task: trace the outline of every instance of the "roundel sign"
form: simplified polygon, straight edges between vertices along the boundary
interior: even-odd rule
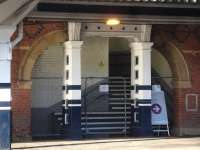
[[[161,106],[158,104],[156,103],[152,105],[152,112],[156,114],[160,114],[162,110]]]

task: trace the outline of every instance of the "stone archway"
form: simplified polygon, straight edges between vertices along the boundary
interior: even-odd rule
[[[161,52],[168,62],[172,71],[173,75],[173,87],[176,88],[190,88],[191,86],[191,76],[188,65],[183,55],[179,49],[171,42],[168,42],[162,50],[159,49],[160,53]]]
[[[67,33],[63,30],[57,30],[46,34],[33,42],[32,46],[28,52],[26,54],[21,62],[20,67],[19,65],[18,82],[18,86],[21,87],[29,89],[31,88],[31,83],[32,70],[34,65],[38,58],[48,46],[53,45],[57,43],[65,43],[63,42],[67,40]]]

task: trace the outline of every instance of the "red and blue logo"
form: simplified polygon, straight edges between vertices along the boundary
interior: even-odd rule
[[[156,103],[157,104],[153,104],[152,107],[152,112],[156,114],[160,114],[162,110],[162,109],[160,105]]]

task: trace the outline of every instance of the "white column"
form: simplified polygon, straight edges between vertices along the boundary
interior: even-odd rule
[[[16,28],[11,26],[0,26],[0,149],[10,149],[10,122],[11,98],[11,67],[12,49],[10,39],[12,35]]]
[[[154,43],[148,42],[134,42],[130,44],[131,50],[131,57],[132,61],[131,70],[131,83],[132,91],[131,95],[133,100],[134,100],[134,107],[132,107],[132,114],[133,128],[132,132],[133,135],[142,136],[148,136],[152,135],[151,122],[151,48],[153,44]]]
[[[68,85],[73,87],[68,87],[72,89],[73,90],[68,90],[68,91],[66,94],[66,95],[65,99],[70,100],[81,100],[81,89],[78,90],[78,86],[81,86],[81,47],[83,43],[82,41],[68,41],[64,43],[65,47],[65,55],[66,59],[65,65],[65,76],[66,80],[65,81],[65,85]],[[79,104],[75,105],[75,103],[73,106],[82,106]],[[69,106],[72,106],[72,105],[69,104]],[[68,64],[66,64],[67,63],[68,61]]]
[[[131,57],[132,61],[131,70],[131,81],[132,85],[136,85],[136,89],[134,91],[134,95],[132,95],[133,98],[138,99],[151,99],[151,90],[145,90],[145,89],[146,88],[151,85],[151,48],[153,44],[154,43],[149,42],[134,42],[130,44],[131,50]],[[144,90],[140,90],[136,91],[137,87],[137,85],[139,86],[143,86],[141,89],[144,88],[144,89]],[[139,89],[141,88],[139,87],[138,89]]]
[[[12,49],[10,41],[10,39],[12,35],[16,28],[11,26],[12,27],[0,26],[0,102],[10,102],[11,100],[11,87],[9,87],[11,84],[11,63],[12,53]],[[8,107],[2,107],[0,105],[0,110],[10,110],[10,106]]]
[[[64,58],[65,56],[64,63],[64,89],[63,97],[65,104],[64,103],[65,109],[65,115],[64,113],[65,119],[64,117],[67,132],[66,133],[66,137],[74,139],[80,139],[82,135],[81,132],[81,47],[84,41],[80,41],[80,39],[81,23],[75,22],[69,22],[68,25],[68,33],[69,41],[64,42]]]

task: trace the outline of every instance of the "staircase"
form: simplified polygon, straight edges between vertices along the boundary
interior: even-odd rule
[[[131,121],[131,113],[130,92],[130,79],[128,78],[121,78],[115,77],[109,79],[109,110],[106,112],[82,112],[81,122],[82,130],[82,134],[86,136],[92,135],[95,136],[100,136],[121,135],[127,135],[130,133]]]
[[[125,110],[129,112],[130,112],[131,107],[130,94],[130,86],[131,86],[130,82],[130,78],[112,78],[109,83],[110,90],[109,97],[109,101],[110,111],[117,112],[125,112]]]

